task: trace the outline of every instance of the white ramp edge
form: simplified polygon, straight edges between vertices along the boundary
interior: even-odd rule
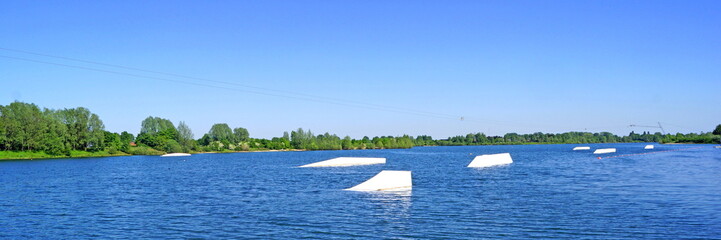
[[[596,149],[593,154],[599,154],[612,153],[616,152],[616,148],[607,148],[605,149]]]
[[[375,158],[353,157],[340,157],[327,160],[300,166],[298,167],[337,167],[356,166],[363,165],[382,164],[386,164],[386,158]]]
[[[480,155],[475,157],[472,161],[467,167],[487,167],[499,165],[509,164],[513,162],[510,153],[501,153],[497,154]]]
[[[344,190],[357,191],[407,191],[412,189],[412,182],[411,171],[400,171],[384,170],[362,183],[350,188]]]
[[[573,148],[574,152],[576,150],[590,150],[590,147],[586,146],[581,146],[577,147],[575,147]]]
[[[646,149],[654,149],[654,145],[647,145],[643,148]]]
[[[166,154],[160,156],[162,157],[174,157],[187,156],[191,156],[191,154],[185,153],[170,153]]]

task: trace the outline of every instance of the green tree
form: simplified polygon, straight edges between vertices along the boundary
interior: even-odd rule
[[[317,149],[317,145],[315,142],[315,138],[310,130],[306,131],[305,131],[301,128],[300,128],[296,131],[292,131],[290,135],[291,139],[291,146],[295,149],[302,149],[315,150]]]
[[[67,130],[67,134],[65,140],[69,148],[77,150],[102,150],[104,138],[104,125],[99,116],[82,107],[53,111],[52,116],[66,126]]]
[[[124,144],[119,134],[110,132],[108,131],[104,131],[104,140],[105,150],[109,152],[110,154],[114,154],[123,149]]]
[[[157,117],[149,116],[141,122],[141,130],[140,134],[136,137],[136,142],[140,144],[146,145],[152,148],[161,149],[161,150],[167,145],[170,140],[177,141],[179,135],[178,131],[170,120]]]
[[[135,136],[134,138],[133,134],[126,132],[128,131],[124,131],[120,134],[120,138],[123,143],[128,144],[131,142],[135,141]]]
[[[342,143],[341,141],[342,149],[346,150],[353,149],[352,140],[350,136],[345,136],[342,141]]]
[[[177,142],[187,151],[193,148],[194,142],[195,144],[194,137],[194,136],[191,129],[182,121],[180,121],[177,128],[178,136]]]
[[[718,124],[712,133],[715,135],[721,135],[721,124],[719,124],[719,126]]]
[[[42,142],[44,136],[47,129],[47,119],[43,115],[39,108],[34,104],[18,102],[14,102],[4,107],[3,106],[0,121],[4,122],[5,142],[5,149],[10,150],[41,150]]]
[[[286,130],[283,134],[282,138],[286,139],[286,140],[290,141],[290,136],[288,132]]]
[[[86,150],[102,150],[104,141],[104,124],[96,114],[91,114],[88,122],[87,129],[88,134],[85,147]]]
[[[141,129],[140,133],[149,133],[153,134],[169,129],[171,129],[175,130],[175,128],[173,124],[170,120],[157,117],[155,117],[149,116],[141,122]]]
[[[183,147],[176,141],[172,139],[165,141],[163,147],[162,151],[163,150],[170,153],[174,153],[183,152]]]
[[[235,128],[233,131],[235,138],[235,142],[245,142],[249,140],[249,133],[247,129],[243,128]]]
[[[3,109],[6,107],[2,105],[0,105],[0,150],[4,150],[6,149],[6,145],[5,145],[8,140],[7,137],[7,128],[6,124],[5,119],[3,116]]]
[[[214,141],[219,141],[223,143],[225,145],[227,145],[232,142],[236,142],[234,138],[235,138],[233,132],[229,126],[225,123],[218,123],[213,125],[208,133],[208,137],[209,137],[211,142]]]

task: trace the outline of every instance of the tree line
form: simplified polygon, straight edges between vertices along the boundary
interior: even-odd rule
[[[6,106],[0,106],[0,150],[25,151],[43,151],[53,155],[66,154],[73,150],[92,151],[103,149],[107,147],[105,143],[106,133],[103,123],[97,115],[82,107],[58,110],[40,109],[37,105],[19,102],[14,102]]]
[[[176,127],[169,119],[150,116],[142,121],[137,136],[127,132],[117,133],[106,131],[103,123],[98,115],[83,107],[56,110],[39,107],[32,103],[14,102],[4,106],[0,105],[0,151],[21,151],[44,152],[51,155],[63,155],[70,156],[71,151],[78,151],[137,154],[161,154],[167,152],[210,152],[272,150],[341,150],[366,149],[410,148],[416,146],[450,146],[473,145],[524,144],[602,143],[652,142],[669,143],[718,143],[721,138],[721,124],[709,133],[667,134],[645,132],[639,133],[632,132],[626,136],[618,136],[608,132],[594,133],[582,132],[517,134],[509,133],[502,136],[488,136],[483,133],[475,133],[443,139],[435,139],[426,135],[414,137],[406,135],[396,136],[364,137],[360,139],[354,139],[348,136],[342,137],[329,133],[315,134],[311,131],[300,128],[270,139],[252,138],[248,130],[241,127],[231,128],[227,123],[219,123],[212,125],[211,129],[197,140],[186,122],[180,121]]]
[[[470,145],[487,145],[510,144],[566,144],[589,143],[620,143],[643,142],[675,142],[675,135],[664,135],[659,132],[653,133],[648,132],[636,133],[632,130],[628,136],[620,136],[607,132],[594,133],[584,132],[570,132],[554,134],[555,133],[543,133],[539,132],[530,134],[526,134],[508,133],[502,136],[487,136],[482,133],[468,134],[464,136],[456,136],[441,140],[433,140],[428,136],[419,136],[416,140],[416,145],[436,145],[447,146]],[[693,134],[686,135],[682,134],[678,136],[693,136]]]

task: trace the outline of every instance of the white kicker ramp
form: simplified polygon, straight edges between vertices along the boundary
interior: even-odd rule
[[[513,162],[510,153],[500,153],[498,154],[492,154],[476,156],[473,160],[467,167],[487,167],[499,165],[509,164]]]
[[[581,146],[577,147],[574,147],[573,149],[574,151],[579,150],[590,150],[590,147],[586,146]]]
[[[160,156],[162,157],[174,157],[187,156],[191,156],[191,154],[185,153],[170,153],[166,154]]]
[[[412,189],[412,182],[411,171],[398,171],[384,170],[362,183],[351,188],[346,189],[344,190],[359,191],[407,191]]]
[[[654,145],[647,145],[643,148],[646,149],[654,149]]]
[[[298,167],[337,167],[356,166],[363,165],[382,164],[386,164],[386,158],[372,158],[350,157],[341,157],[319,162],[303,165]]]
[[[612,153],[616,152],[616,149],[614,148],[607,148],[605,149],[599,149],[595,150],[593,154],[599,154]]]

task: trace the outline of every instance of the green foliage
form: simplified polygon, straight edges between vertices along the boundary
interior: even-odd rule
[[[116,152],[123,149],[127,150],[127,143],[123,143],[121,139],[120,134],[104,131],[104,137],[105,149],[110,152]]]
[[[153,134],[166,130],[171,129],[175,130],[175,128],[173,124],[170,120],[157,117],[154,117],[150,116],[141,122],[141,129],[140,133],[148,133]]]
[[[234,142],[245,142],[249,140],[249,133],[247,129],[243,128],[236,128],[233,130],[234,138]]]
[[[389,136],[385,137],[375,137],[372,141],[367,137],[365,137],[361,140],[354,140],[347,136],[342,139],[336,135],[327,133],[320,135],[314,136],[311,130],[306,131],[300,128],[296,131],[292,131],[290,134],[291,139],[290,146],[295,149],[318,150],[339,150],[343,149],[347,150],[356,149],[366,149],[403,148],[410,148],[414,146],[412,138],[408,136],[396,137]]]
[[[663,137],[660,142],[663,143],[689,143],[708,144],[719,143],[721,140],[721,136],[710,133],[694,134],[696,133],[685,134],[681,134],[679,133],[675,135],[668,134]]]
[[[178,125],[177,130],[178,134],[177,141],[182,147],[186,151],[188,151],[195,148],[196,147],[196,143],[194,139],[194,136],[191,129],[182,120]]]
[[[223,123],[219,123],[213,125],[208,133],[208,138],[209,136],[210,141],[217,141],[229,143],[231,142],[235,142],[235,137],[231,129],[227,124]]]
[[[127,132],[128,131],[124,131],[120,134],[120,138],[123,143],[125,143],[129,144],[131,142],[135,141],[135,139],[134,135]]]
[[[211,143],[207,145],[205,149],[208,151],[221,151],[225,150],[225,147],[226,145],[219,141],[212,141],[214,142],[209,142]]]
[[[176,141],[171,139],[171,140],[166,141],[163,145],[162,149],[167,152],[170,153],[174,153],[183,152],[183,147]]]
[[[104,133],[104,125],[97,115],[92,113],[88,109],[81,107],[77,108],[53,111],[51,110],[47,112],[67,127],[67,136],[66,141],[70,149],[77,150],[88,150],[95,151],[103,149]]]
[[[170,120],[151,116],[142,121],[141,126],[141,132],[136,139],[136,143],[142,145],[161,150],[171,152],[186,152],[190,151],[190,148],[185,148],[179,142],[186,143],[187,146],[192,146],[192,133],[185,123],[182,121],[177,130]]]
[[[39,108],[34,104],[30,104],[18,102],[14,102],[2,108],[0,117],[0,121],[4,122],[5,141],[3,145],[3,150],[34,151],[41,150],[41,141],[47,131],[48,123]]]
[[[627,136],[618,136],[608,132],[595,133],[583,132],[571,132],[555,134],[537,132],[530,134],[508,133],[502,136],[488,136],[482,133],[474,133],[437,140],[424,135],[414,138],[406,135],[398,137],[390,136],[356,139],[347,136],[342,139],[334,134],[326,133],[315,136],[311,131],[300,128],[295,131],[284,132],[282,137],[275,137],[269,140],[251,138],[247,129],[240,127],[232,129],[225,123],[214,124],[209,132],[196,141],[189,126],[181,121],[176,129],[170,120],[151,116],[141,122],[141,131],[137,137],[125,131],[120,134],[105,131],[103,123],[97,115],[82,107],[61,110],[41,109],[34,104],[14,102],[6,106],[0,105],[0,159],[15,158],[43,158],[72,156],[77,157],[119,155],[126,153],[145,155],[158,155],[168,152],[210,151],[219,152],[229,151],[284,150],[296,149],[307,150],[334,150],[408,148],[415,146],[451,145],[471,145],[577,143],[655,142],[668,143],[718,143],[721,138],[721,125],[716,126],[712,133],[667,134],[644,132],[640,133],[632,132]],[[138,143],[136,147],[129,146],[134,141]]]
[[[508,133],[503,136],[487,136],[483,133],[469,134],[462,136],[456,136],[441,140],[434,140],[427,136],[419,136],[415,141],[415,145],[435,145],[447,146],[466,145],[488,145],[511,144],[560,144],[583,143],[605,143],[628,142],[634,142],[630,139],[620,137],[608,132],[595,133],[581,132],[571,132],[556,134],[536,132],[538,133],[526,134]]]
[[[104,149],[104,125],[97,115],[82,107],[73,109],[53,110],[46,109],[42,111],[34,104],[14,102],[6,106],[0,106],[0,150],[21,151],[43,151],[52,155],[68,155],[71,150],[98,151]]]
[[[244,143],[241,143],[237,146],[236,146],[235,150],[238,151],[249,151],[250,149],[250,144],[247,142],[242,142]]]
[[[161,155],[166,153],[155,149],[145,146],[139,146],[135,147],[129,147],[127,153],[134,155]]]
[[[296,131],[291,131],[290,138],[291,136],[291,146],[296,149],[313,149],[311,148],[312,142],[314,137],[311,131],[305,131],[301,128],[300,128]]]
[[[247,129],[238,127],[232,130],[226,123],[219,123],[213,125],[208,133],[203,135],[197,142],[205,151],[223,151],[227,150],[244,151],[254,148],[254,145],[261,145],[265,146],[265,143],[259,143],[253,142],[253,139],[249,138],[249,133]],[[197,145],[195,148],[199,148]]]
[[[286,138],[280,137],[282,138],[274,137],[266,144],[267,149],[275,150],[290,149],[291,147],[291,142]]]

